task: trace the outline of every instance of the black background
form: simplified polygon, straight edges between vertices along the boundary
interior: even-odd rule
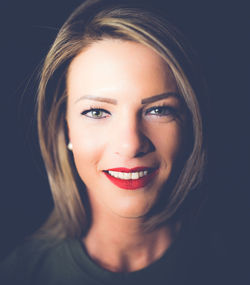
[[[234,248],[240,247],[244,252],[244,241],[248,233],[250,215],[249,210],[250,197],[249,176],[249,122],[250,107],[249,100],[249,80],[250,24],[247,6],[238,1],[229,2],[225,1],[165,1],[166,10],[174,22],[187,36],[197,51],[207,79],[211,101],[210,122],[209,153],[209,196],[200,219],[200,227],[211,230],[223,232]],[[38,149],[35,128],[34,110],[36,87],[36,75],[37,69],[53,41],[59,28],[73,9],[82,2],[78,0],[64,1],[60,0],[48,1],[16,1],[1,4],[1,139],[1,241],[0,245],[3,253],[7,252],[14,246],[26,235],[38,228],[47,216],[52,206],[51,198],[46,176]]]

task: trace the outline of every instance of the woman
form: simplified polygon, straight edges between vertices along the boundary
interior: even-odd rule
[[[204,112],[205,98],[203,82],[189,47],[179,32],[147,4],[134,1],[87,1],[76,9],[62,27],[46,58],[41,75],[37,105],[39,140],[54,200],[54,210],[47,222],[33,238],[13,253],[2,265],[3,278],[19,284],[137,284],[155,282],[159,284],[180,284],[184,282],[192,284],[210,284],[215,282],[213,273],[211,278],[205,277],[207,265],[213,271],[207,250],[199,245],[199,237],[190,234],[189,225],[200,204],[201,185],[205,164],[206,150],[204,136]]]

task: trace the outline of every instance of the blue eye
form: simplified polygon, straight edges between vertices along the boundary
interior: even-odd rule
[[[103,109],[97,108],[93,108],[86,110],[81,113],[83,115],[90,118],[96,119],[100,119],[108,117],[110,113],[107,111]]]
[[[174,111],[176,110],[169,106],[155,106],[153,107],[152,107],[147,110],[146,111],[146,115],[150,114],[150,115],[162,117],[160,116],[174,116],[176,112]]]

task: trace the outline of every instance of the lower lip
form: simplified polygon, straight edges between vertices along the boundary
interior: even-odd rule
[[[155,169],[155,170],[149,173],[149,174],[138,179],[134,179],[124,180],[111,176],[109,173],[105,172],[104,173],[109,180],[114,184],[120,188],[128,190],[134,190],[145,187],[145,186],[151,182],[156,175],[158,169]]]

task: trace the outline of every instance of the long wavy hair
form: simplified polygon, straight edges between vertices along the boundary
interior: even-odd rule
[[[171,190],[166,196],[162,197],[152,210],[145,222],[145,229],[149,230],[164,223],[176,217],[181,218],[190,207],[183,207],[191,194],[200,191],[206,159],[206,149],[204,137],[204,123],[202,115],[205,95],[203,80],[200,74],[200,69],[196,66],[192,50],[178,30],[156,11],[147,5],[144,5],[137,1],[89,0],[80,5],[70,16],[60,30],[45,60],[41,74],[37,100],[37,111],[39,142],[49,181],[54,201],[54,208],[49,218],[40,231],[60,238],[69,237],[78,238],[86,233],[91,219],[88,209],[88,200],[86,196],[84,182],[79,178],[71,152],[67,148],[68,143],[66,117],[67,102],[66,85],[67,70],[73,58],[92,43],[107,38],[113,38],[140,43],[154,50],[166,63],[170,67],[175,79],[181,96],[189,115],[188,146],[185,158],[171,186]]]

